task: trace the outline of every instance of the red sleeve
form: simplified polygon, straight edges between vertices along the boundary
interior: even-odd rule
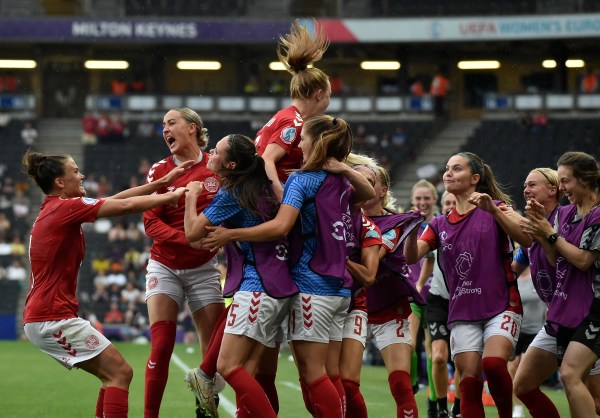
[[[429,246],[430,247],[430,251],[437,249],[437,241],[435,233],[428,225],[422,234],[419,238],[419,240],[425,241]]]
[[[275,143],[283,148],[288,155],[297,142],[297,138],[299,138],[302,125],[302,121],[292,120],[286,117],[278,121],[272,131],[271,135],[268,140],[267,144]]]
[[[381,233],[379,229],[372,220],[364,215],[362,215],[361,241],[361,248],[365,248],[377,245],[382,245],[382,240]]]
[[[147,236],[159,241],[168,241],[184,245],[188,245],[188,241],[184,231],[173,228],[165,223],[161,218],[161,214],[163,207],[159,205],[159,207],[144,212],[144,228]]]

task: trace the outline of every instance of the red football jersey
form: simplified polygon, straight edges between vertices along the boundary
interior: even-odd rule
[[[215,253],[190,247],[184,231],[185,194],[180,199],[177,206],[167,205],[160,206],[144,213],[144,225],[146,234],[154,240],[151,250],[151,258],[173,269],[186,269],[198,267],[213,257]],[[167,187],[159,189],[156,193],[163,193],[174,190],[179,187],[184,187],[191,181],[204,181],[204,189],[198,199],[197,204],[198,215],[213,200],[220,187],[220,181],[217,175],[205,167],[208,161],[208,154],[202,152],[202,159],[183,173],[180,177]],[[161,178],[176,167],[173,156],[169,157],[154,164],[148,174],[148,182]]]
[[[257,134],[255,140],[255,144],[258,152],[261,157],[267,146],[272,143],[276,143],[284,149],[286,153],[276,164],[279,179],[282,183],[286,182],[289,175],[286,170],[296,169],[300,168],[302,164],[302,152],[298,145],[300,141],[300,135],[303,124],[303,120],[299,112],[295,106],[290,106],[278,112]]]
[[[78,274],[80,266],[85,254],[85,241],[81,225],[85,222],[94,222],[104,199],[74,198],[65,199],[54,196],[47,196],[41,206],[39,214],[32,228],[29,249],[29,255],[31,266],[30,290],[27,296],[24,312],[24,323],[53,321],[78,317],[78,304],[76,293]]]
[[[361,239],[361,248],[365,248],[377,245],[382,245],[382,237],[379,229],[372,220],[363,214],[362,216]],[[360,310],[366,312],[367,310],[367,296],[366,291],[363,287],[356,295],[355,293],[353,310]]]

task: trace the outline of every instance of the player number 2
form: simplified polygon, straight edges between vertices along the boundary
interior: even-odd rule
[[[501,329],[506,330],[504,331],[510,332],[511,336],[514,337],[516,336],[517,328],[517,323],[513,321],[511,316],[507,315],[503,315],[504,320],[501,325]],[[509,328],[510,325],[510,330]]]

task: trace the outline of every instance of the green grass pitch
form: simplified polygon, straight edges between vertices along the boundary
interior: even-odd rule
[[[98,379],[82,371],[75,369],[68,371],[28,342],[20,341],[0,341],[0,416],[4,418],[40,417],[51,418],[92,418],[100,384]],[[170,373],[161,408],[161,417],[194,417],[194,397],[183,381],[183,370],[197,365],[200,359],[198,347],[177,344],[170,368]],[[392,418],[396,416],[396,408],[388,387],[386,370],[382,367],[365,366],[363,370],[361,386],[371,418]],[[284,350],[280,359],[277,384],[280,401],[280,418],[308,418],[301,396],[296,369]],[[116,346],[135,370],[129,397],[129,417],[143,417],[144,370],[150,345],[120,344]],[[229,387],[222,394],[221,405],[219,409],[221,418],[234,417],[235,396]],[[557,406],[561,416],[569,416],[568,405],[563,391],[546,391]],[[426,417],[425,395],[422,391],[416,394],[420,417]],[[498,417],[495,407],[486,407],[486,417]]]

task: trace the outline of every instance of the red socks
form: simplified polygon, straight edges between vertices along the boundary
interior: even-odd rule
[[[471,376],[469,377],[461,378],[460,384],[459,386],[461,390],[461,406],[460,411],[462,416],[472,418],[485,418],[484,408],[482,400],[483,382]]]
[[[512,379],[507,369],[507,362],[501,358],[495,357],[486,357],[482,359],[482,368],[487,379],[490,392],[495,402],[499,414],[499,418],[512,418]]]
[[[238,367],[224,377],[228,384],[235,390],[238,403],[238,409],[245,408],[250,416],[270,418],[277,418],[269,401],[261,387],[255,379],[242,367]]]
[[[302,394],[305,407],[310,414],[314,418],[315,414],[312,403],[310,398],[309,389],[308,385],[301,379],[299,379]]]
[[[335,375],[337,376],[330,376],[331,381],[335,387],[338,393],[342,407],[343,416],[345,417],[346,415],[346,395],[344,387],[341,379],[339,375]]]
[[[99,394],[97,400],[95,416],[95,418],[103,418],[103,407],[105,392],[105,388],[102,387],[99,392]]]
[[[279,402],[278,395],[275,383],[276,374],[268,374],[256,373],[255,378],[261,386],[270,402],[275,414],[278,414],[279,410]]]
[[[528,410],[533,418],[543,417],[546,418],[561,418],[554,404],[539,388],[537,388],[523,394],[517,396],[528,409]]]
[[[360,391],[360,384],[354,381],[346,379],[342,379],[342,383],[345,391],[346,397],[346,418],[368,418],[367,408],[363,397]]]
[[[312,403],[314,414],[317,418],[343,418],[342,406],[338,392],[328,376],[324,375],[308,386],[309,396]]]
[[[215,326],[207,347],[203,360],[199,367],[209,378],[214,378],[217,371],[217,362],[225,328],[225,321],[229,311],[229,306],[220,316],[215,324]]]
[[[103,414],[103,418],[127,418],[128,414],[128,391],[117,387],[110,386],[105,389],[104,397]]]
[[[411,417],[418,418],[418,411],[412,388],[411,375],[407,372],[398,370],[393,372],[388,376],[388,380],[392,394],[397,404],[397,418]]]
[[[146,367],[145,374],[144,418],[155,418],[159,416],[159,411],[168,377],[169,365],[175,342],[176,332],[176,323],[171,321],[159,321],[152,325],[150,330],[151,336],[151,350]]]

